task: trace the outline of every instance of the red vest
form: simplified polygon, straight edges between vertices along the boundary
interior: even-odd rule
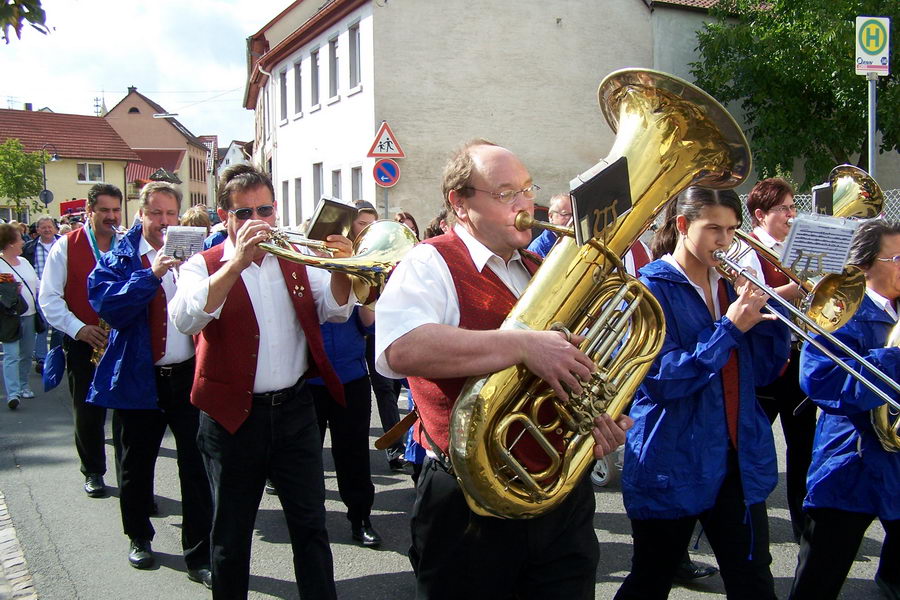
[[[498,328],[518,299],[490,268],[485,268],[479,273],[463,241],[452,231],[447,234],[428,239],[422,242],[434,246],[446,262],[454,282],[460,307],[460,319],[459,328],[473,330],[489,330]],[[449,424],[451,409],[468,378],[429,379],[418,377],[408,377],[409,382],[420,418],[415,437],[420,444],[427,449],[431,449],[431,445],[422,433],[422,426],[437,446],[446,453],[449,446]],[[530,273],[534,273],[539,265],[539,259],[532,253],[520,250],[524,264]]]
[[[250,413],[259,345],[259,328],[247,290],[240,277],[230,291],[219,318],[209,322],[195,338],[197,363],[190,402],[210,416],[232,434],[238,430]],[[305,267],[279,258],[286,285],[307,342],[307,347],[312,359],[309,364],[314,366],[304,376],[322,376],[330,394],[341,405],[345,404],[342,384],[333,369],[325,352],[317,313]],[[210,276],[223,265],[222,257],[224,246],[218,245],[202,253]]]
[[[67,234],[67,277],[63,292],[64,298],[69,310],[86,325],[99,325],[99,317],[89,304],[88,297],[87,281],[88,277],[96,265],[95,255],[90,245],[86,227],[82,227],[77,230]]]
[[[762,256],[759,256],[759,261],[761,265],[762,273],[766,284],[774,288],[790,283],[790,279],[780,270]],[[760,241],[758,237],[754,233],[750,233],[750,236],[758,241]]]
[[[161,285],[148,306],[148,314],[149,320],[152,356],[154,364],[161,360],[165,354],[168,317],[165,291]],[[142,264],[144,268],[151,268],[150,262],[146,254],[141,256]]]

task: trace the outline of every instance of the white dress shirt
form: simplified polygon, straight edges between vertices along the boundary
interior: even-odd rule
[[[708,268],[710,287],[715,314],[717,319],[721,318],[725,311],[727,311],[727,307],[720,307],[718,289],[719,281],[722,277],[715,268]],[[679,273],[683,275],[698,294],[705,305],[707,304],[703,289],[689,278],[679,263],[674,258],[672,254],[667,254],[660,258],[674,267]]]
[[[164,356],[154,364],[160,366],[177,364],[185,361],[194,356],[195,352],[192,338],[178,331],[170,314],[168,315],[165,341],[166,342]],[[176,292],[176,285],[173,270],[168,270],[162,278],[162,287],[165,294],[167,306],[173,300]],[[158,252],[149,244],[145,238],[141,236],[139,251],[142,256],[146,256],[152,266]]]
[[[408,253],[393,272],[376,305],[376,370],[388,378],[403,378],[407,375],[391,370],[384,356],[384,352],[393,342],[414,329],[427,324],[440,324],[458,327],[460,319],[460,307],[455,285],[448,267],[440,253],[431,244],[419,244]],[[520,254],[516,250],[508,264],[477,240],[458,223],[453,229],[465,245],[478,271],[482,272],[487,265],[518,299],[532,278],[522,262]]]
[[[255,318],[259,328],[259,347],[253,393],[263,393],[291,387],[308,368],[308,356],[306,339],[298,319],[277,258],[267,253],[259,266],[254,262],[240,274],[250,299],[255,315],[247,315],[247,320]],[[204,312],[209,292],[209,275],[204,257],[197,253],[180,267],[175,297],[167,307],[177,329],[187,335],[197,334],[212,320],[220,317],[224,303],[210,313]],[[342,306],[338,304],[331,292],[331,273],[325,270],[309,267],[307,272],[313,297],[320,322],[342,322],[348,320],[357,299],[351,290],[348,302]],[[235,255],[235,248],[230,238],[223,242],[222,263],[230,260]]]
[[[64,297],[65,286],[67,281],[68,236],[63,235],[52,247],[43,270],[38,298],[40,307],[45,318],[54,329],[59,329],[74,340],[79,330],[86,325],[70,311]],[[121,238],[122,234],[116,234],[111,243],[112,248]],[[88,235],[87,238],[93,252],[95,248],[92,236]]]
[[[876,305],[883,309],[895,322],[898,321],[898,314],[895,302],[881,295],[867,286],[866,293],[870,299],[876,303]]]

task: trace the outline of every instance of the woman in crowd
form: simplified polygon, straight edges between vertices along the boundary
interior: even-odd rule
[[[736,290],[719,275],[714,251],[728,248],[741,218],[740,201],[734,192],[690,187],[667,207],[665,223],[652,242],[655,261],[641,269],[642,279],[662,305],[666,320],[665,343],[634,398],[631,415],[636,425],[628,432],[622,482],[624,503],[633,528],[632,569],[615,598],[666,598],[697,521],[702,525],[717,558],[728,597],[761,600],[775,598],[765,500],[777,483],[777,464],[771,428],[756,400],[754,387],[773,381],[788,360],[789,340],[787,329],[764,311],[768,297],[740,277]]]
[[[34,398],[35,394],[30,388],[28,380],[35,340],[34,320],[36,312],[35,305],[38,283],[37,275],[30,263],[26,260],[20,258],[24,244],[20,228],[16,224],[0,224],[0,273],[10,273],[20,285],[20,293],[27,303],[27,309],[21,316],[20,336],[18,340],[3,343],[3,372],[8,408],[13,409],[17,408],[21,400]]]
[[[205,227],[206,231],[206,236],[208,236],[211,228],[211,222],[207,208],[203,205],[195,205],[188,209],[182,216],[179,223],[183,226]]]
[[[900,600],[900,453],[886,450],[880,442],[868,411],[883,406],[884,401],[854,379],[816,347],[806,343],[800,357],[801,387],[822,411],[815,434],[815,447],[807,481],[808,492],[804,505],[807,514],[791,596],[792,600],[826,600],[837,599],[867,529],[876,517],[882,522],[885,534],[875,581],[886,599]],[[900,380],[900,349],[887,344],[887,340],[898,319],[897,302],[900,297],[900,224],[874,219],[861,225],[854,235],[847,263],[865,271],[867,291],[860,306],[848,323],[833,335],[896,381]],[[846,361],[872,381],[876,380],[854,362]],[[896,412],[890,420],[895,424]]]
[[[420,239],[420,235],[417,224],[415,220],[412,215],[408,212],[400,210],[395,217],[395,221],[399,222],[405,225],[411,229],[415,234],[417,239]]]

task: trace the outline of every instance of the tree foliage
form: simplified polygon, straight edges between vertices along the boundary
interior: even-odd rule
[[[18,139],[10,138],[0,145],[0,198],[7,198],[11,204],[15,206],[17,212],[22,213],[27,207],[26,200],[31,199],[30,207],[39,213],[44,207],[38,204],[37,198],[43,188],[43,175],[42,166],[50,157],[43,151],[31,153],[25,152],[24,147]]]
[[[892,17],[890,49],[893,73],[900,67],[897,29],[900,25],[900,3],[896,0],[771,0],[721,0],[711,14],[717,19],[698,32],[699,50],[702,60],[690,65],[698,85],[723,102],[738,101],[745,113],[756,167],[762,177],[773,176],[778,165],[792,166],[797,158],[805,165],[804,188],[825,180],[834,165],[851,162],[859,154],[858,167],[867,168],[867,125],[868,103],[866,78],[854,72],[856,15]],[[895,73],[878,80],[877,128],[882,132],[881,152],[896,151],[900,146],[900,83]]]
[[[46,14],[41,5],[41,0],[0,0],[0,30],[3,38],[8,45],[9,41],[9,29],[12,28],[16,35],[17,39],[21,39],[22,28],[26,22],[42,34],[50,32],[45,24]]]

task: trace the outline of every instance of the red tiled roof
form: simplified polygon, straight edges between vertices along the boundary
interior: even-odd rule
[[[651,4],[664,4],[688,7],[706,9],[711,8],[717,4],[719,0],[654,0]]]
[[[172,172],[176,172],[180,165],[185,154],[185,150],[136,150],[141,162],[129,163],[126,169],[126,181],[131,182],[143,180],[149,180],[149,175],[162,168]]]
[[[46,149],[51,152],[55,148],[61,158],[81,158],[136,161],[139,157],[103,118],[94,116],[7,109],[0,109],[0,142],[13,137],[19,139],[27,152],[38,152],[46,144],[53,144]]]

